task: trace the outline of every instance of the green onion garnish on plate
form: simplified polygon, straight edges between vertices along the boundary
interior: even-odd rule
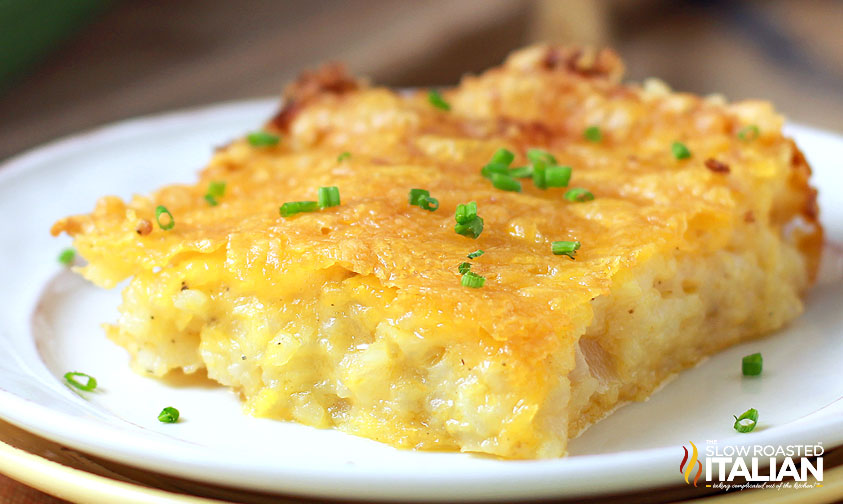
[[[474,259],[484,254],[485,253],[483,250],[479,249],[475,251],[467,255],[469,256],[466,256],[470,259]]]
[[[763,361],[761,353],[756,353],[743,357],[742,362],[742,374],[745,376],[757,376],[762,373]]]
[[[734,428],[737,432],[746,433],[753,431],[757,424],[758,416],[758,412],[755,408],[750,408],[738,417],[734,417],[735,419]]]
[[[93,391],[97,386],[97,380],[93,377],[87,374],[79,372],[69,372],[64,374],[64,377],[68,385],[82,391]],[[77,378],[85,378],[84,383],[78,380]]]
[[[173,407],[166,407],[158,414],[158,420],[163,423],[175,423],[178,421],[180,414],[178,410]]]
[[[59,255],[58,258],[59,263],[67,267],[71,266],[75,258],[76,253],[73,248],[64,249]]]
[[[340,163],[347,160],[351,158],[351,153],[347,151],[344,152],[337,156],[337,162]]]

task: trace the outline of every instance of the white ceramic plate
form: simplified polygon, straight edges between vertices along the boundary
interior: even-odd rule
[[[257,490],[329,497],[404,500],[521,499],[602,494],[678,484],[683,443],[717,440],[722,444],[843,443],[843,302],[843,283],[832,273],[808,296],[806,313],[789,328],[763,340],[734,347],[688,371],[644,403],[628,404],[570,444],[571,457],[544,461],[502,461],[466,455],[402,451],[340,433],[244,416],[233,393],[200,379],[174,379],[164,383],[130,373],[126,353],[106,339],[99,325],[115,319],[120,290],[101,291],[60,267],[55,258],[70,240],[50,238],[48,228],[59,217],[90,211],[99,195],[145,193],[165,183],[192,181],[214,147],[258,126],[275,109],[272,100],[228,104],[130,121],[59,141],[13,159],[0,168],[0,212],[3,232],[0,244],[0,417],[40,435],[116,461],[174,475]],[[795,125],[790,130],[815,168],[823,219],[830,241],[843,242],[843,199],[833,195],[843,193],[843,137]],[[60,377],[68,370],[81,370],[97,377],[101,388],[84,399],[67,388]],[[765,370],[761,379],[742,379],[739,358],[755,351],[763,352]],[[732,417],[751,407],[760,410],[759,427],[751,434],[735,434]],[[184,420],[174,425],[159,424],[156,414],[168,404],[180,408]]]

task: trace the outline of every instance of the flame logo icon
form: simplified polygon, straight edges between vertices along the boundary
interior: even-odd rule
[[[702,471],[702,467],[701,463],[698,459],[698,450],[696,446],[693,442],[689,441],[692,448],[689,461],[689,452],[688,448],[683,446],[684,456],[680,465],[680,473],[684,475],[685,484],[691,484],[690,476],[695,466],[697,466],[697,470],[693,480],[694,487],[697,487],[697,483]]]

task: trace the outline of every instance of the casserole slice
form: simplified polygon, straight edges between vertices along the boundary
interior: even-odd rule
[[[51,231],[68,233],[88,263],[79,272],[107,289],[128,278],[118,321],[106,327],[108,336],[129,351],[135,371],[153,376],[205,370],[210,378],[241,393],[247,413],[343,431],[404,448],[465,451],[511,458],[563,457],[567,441],[626,401],[644,400],[667,379],[721,349],[780,328],[802,312],[801,298],[815,275],[822,236],[808,164],[793,142],[781,134],[782,120],[766,102],[727,103],[721,98],[675,93],[656,81],[641,86],[621,84],[622,64],[612,52],[537,45],[514,53],[505,63],[438,95],[422,91],[400,92],[364,84],[333,65],[305,74],[286,91],[282,109],[263,126],[263,133],[240,139],[217,151],[194,185],[173,185],[127,202],[104,196],[91,214],[62,218]],[[339,206],[287,205],[307,211],[281,216],[283,203],[315,200],[322,187],[338,187]],[[473,201],[483,230],[459,228],[457,214],[476,225],[464,212]],[[411,189],[427,190],[431,198],[410,205]],[[506,166],[484,169],[494,159]]]

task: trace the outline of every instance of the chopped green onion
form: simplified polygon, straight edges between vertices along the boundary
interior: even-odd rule
[[[69,372],[63,375],[67,383],[77,389],[84,391],[93,391],[97,386],[97,380],[93,377],[87,374],[79,372]],[[82,383],[75,378],[80,377],[86,378],[86,382]]]
[[[430,195],[429,191],[422,189],[410,189],[409,194],[409,204],[412,206],[419,206],[420,204],[421,198],[425,197],[429,197]]]
[[[757,125],[747,125],[739,130],[737,134],[738,138],[744,141],[751,141],[756,139],[760,135],[760,131]]]
[[[589,141],[596,143],[602,141],[602,132],[598,126],[590,126],[584,130],[584,137]]]
[[[257,147],[263,147],[274,146],[278,144],[280,140],[279,136],[263,131],[254,132],[247,135],[247,139],[250,145]]]
[[[471,264],[467,262],[463,262],[458,266],[458,270],[460,274],[464,274],[470,271],[471,267]]]
[[[545,173],[545,183],[546,187],[566,187],[571,177],[572,169],[570,166],[547,166]]]
[[[539,160],[534,162],[532,176],[534,184],[538,189],[546,189],[549,187],[567,187],[573,169],[569,166],[548,165],[543,161]]]
[[[158,205],[155,211],[156,220],[159,226],[163,230],[169,230],[173,228],[175,224],[174,218],[170,211],[163,205]],[[167,224],[162,224],[161,219],[161,215],[167,214],[169,218]]]
[[[459,224],[463,224],[467,223],[473,219],[477,216],[477,203],[472,201],[466,204],[458,204],[455,215],[455,219]]]
[[[482,276],[472,272],[468,271],[463,274],[461,278],[461,285],[472,288],[479,288],[483,287],[486,279]]]
[[[552,154],[540,149],[528,149],[527,156],[532,165],[513,169],[509,172],[510,177],[521,178],[532,177],[534,185],[540,189],[546,189],[549,187],[567,187],[571,176],[572,170],[571,166],[561,166],[557,164],[557,160]]]
[[[687,146],[680,142],[676,141],[672,144],[671,148],[673,156],[678,160],[686,159],[691,157],[691,153]]]
[[[533,165],[525,165],[527,166],[517,167],[510,169],[509,174],[511,177],[518,178],[531,178],[533,173]]]
[[[513,161],[515,156],[512,152],[504,148],[499,148],[493,155],[490,163],[498,163],[506,165],[508,167]]]
[[[556,159],[553,155],[546,151],[539,149],[533,148],[528,150],[526,154],[528,159],[531,163],[535,163],[541,161],[547,164],[553,165],[557,163]]]
[[[469,237],[475,239],[482,233],[484,220],[480,217],[476,217],[470,221],[466,223],[460,224],[455,224],[455,232],[458,234]]]
[[[551,243],[551,250],[554,255],[565,255],[573,259],[576,252],[582,244],[578,241],[555,241]]]
[[[743,357],[742,362],[742,372],[744,376],[756,376],[761,374],[763,365],[763,359],[761,353],[756,353]]]
[[[439,207],[439,203],[438,199],[429,196],[425,196],[420,199],[420,203],[419,205],[422,209],[430,211],[436,211]]]
[[[470,259],[474,259],[484,254],[485,253],[483,250],[479,249],[475,251],[467,255],[469,256],[466,256]]]
[[[477,207],[475,202],[471,202],[467,204],[459,204],[455,214],[455,219],[457,223],[454,228],[456,233],[475,239],[480,235],[483,229],[484,222],[482,218],[477,215]]]
[[[203,198],[208,202],[210,206],[214,206],[218,205],[217,199],[224,195],[226,186],[226,182],[221,182],[213,181],[209,183],[208,189]]]
[[[751,408],[738,417],[735,417],[734,429],[741,433],[748,433],[755,429],[758,419],[758,410]]]
[[[73,248],[67,248],[60,253],[58,257],[58,261],[65,266],[70,266],[73,262],[75,258],[76,253]]]
[[[310,212],[314,212],[319,209],[319,204],[315,201],[296,201],[292,202],[287,202],[282,205],[279,210],[281,216],[286,218],[299,213]]]
[[[546,171],[547,167],[545,161],[538,160],[533,162],[532,169],[532,176],[533,182],[536,187],[540,189],[547,189]]]
[[[451,108],[450,104],[447,102],[445,100],[439,92],[435,90],[430,90],[428,93],[428,99],[429,103],[435,107],[448,112]]]
[[[438,199],[430,197],[429,191],[422,189],[411,189],[409,192],[409,204],[413,206],[418,206],[423,209],[430,211],[436,211],[439,207],[439,203]]]
[[[323,209],[340,205],[340,196],[339,189],[335,186],[331,186],[327,187],[320,187],[318,190],[318,206]]]
[[[508,165],[500,163],[489,163],[484,166],[481,170],[481,175],[487,178],[491,179],[493,174],[509,175],[509,170]]]
[[[509,175],[497,173],[493,173],[491,176],[491,180],[494,187],[505,191],[522,192],[522,186],[519,181]]]
[[[587,190],[583,188],[571,188],[565,193],[564,198],[567,200],[577,202],[582,202],[594,200],[595,198],[594,194]]]
[[[351,158],[351,153],[347,151],[346,151],[342,153],[337,157],[337,162],[340,163]]]
[[[509,165],[512,163],[515,157],[513,153],[506,149],[502,148],[497,150],[492,157],[491,161],[482,168],[481,173],[483,176],[490,179],[496,188],[509,191],[521,192],[521,184],[510,175]]]
[[[178,421],[180,414],[176,408],[172,407],[166,407],[158,414],[158,420],[163,423],[175,423]]]
[[[210,181],[208,189],[206,193],[214,197],[221,197],[224,195],[226,187],[226,182],[222,181]]]

